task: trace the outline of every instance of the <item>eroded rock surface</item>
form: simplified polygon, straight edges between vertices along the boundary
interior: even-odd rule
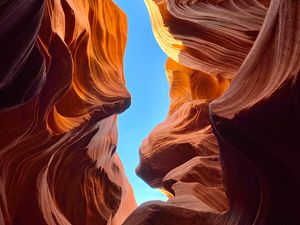
[[[300,94],[299,78],[300,56],[300,0],[262,0],[146,0],[156,39],[169,58],[166,64],[167,75],[170,85],[171,103],[169,113],[165,121],[158,125],[143,142],[140,149],[140,162],[136,173],[151,186],[160,188],[170,196],[168,202],[155,201],[146,203],[137,208],[122,225],[234,225],[295,225],[300,223],[300,170],[298,162],[300,158],[300,144],[299,140],[300,110],[299,100]]]
[[[130,104],[130,95],[125,86],[123,71],[123,58],[127,35],[126,15],[110,0],[93,1],[53,0],[13,0],[0,2],[0,128],[0,225],[66,225],[70,224],[87,225],[117,225],[122,223],[127,216],[136,206],[134,196],[116,151],[117,141],[117,115],[125,110]]]
[[[134,211],[136,205],[131,187],[128,182],[117,154],[117,115],[130,106],[130,95],[125,86],[123,71],[123,59],[127,33],[126,16],[111,0],[10,0],[0,2],[0,224],[11,225],[83,225],[156,225],[300,225],[300,155],[299,151],[300,101],[299,73],[300,65],[300,0],[146,0],[155,35],[160,45],[169,57],[166,63],[167,77],[169,81],[171,102],[166,120],[157,126],[142,143],[140,150],[140,162],[136,173],[152,187],[159,188],[170,197],[167,202],[154,201],[143,204]]]

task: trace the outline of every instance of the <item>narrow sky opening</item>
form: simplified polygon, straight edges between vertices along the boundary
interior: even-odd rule
[[[138,149],[142,141],[156,125],[164,120],[167,114],[169,103],[168,89],[169,88],[165,73],[165,69],[164,65],[167,57],[159,47],[154,37],[151,26],[149,15],[143,0],[115,0],[115,3],[127,14],[128,20],[128,39],[124,63],[125,69],[125,76],[127,87],[132,97],[132,103],[129,109],[119,116],[118,125],[119,136],[118,147],[118,153],[123,163],[124,168],[130,182],[134,190],[136,199],[138,204],[151,200],[166,200],[167,198],[159,190],[151,188],[135,174],[135,169],[139,161]]]

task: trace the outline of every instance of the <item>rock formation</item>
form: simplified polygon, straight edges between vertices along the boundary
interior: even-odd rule
[[[126,109],[130,104],[130,95],[125,86],[123,71],[123,58],[127,35],[126,15],[110,0],[78,0],[8,0],[0,3],[0,144],[0,224],[11,225],[84,225],[119,225],[136,206],[132,190],[125,175],[121,162],[116,153],[117,137],[117,115]]]
[[[299,80],[300,58],[300,0],[146,0],[156,39],[169,58],[166,64],[167,75],[170,85],[171,103],[169,113],[165,121],[158,125],[143,142],[140,149],[140,163],[137,169],[137,174],[153,187],[161,188],[170,198],[168,202],[154,201],[146,203],[137,208],[126,220],[123,225],[261,225],[300,225],[300,166],[298,162],[300,158],[299,126],[300,122],[300,84]]]
[[[300,111],[300,0],[146,0],[155,35],[161,47],[169,57],[166,63],[167,77],[169,81],[171,102],[166,120],[157,126],[142,143],[140,150],[140,162],[136,173],[151,186],[162,190],[169,198],[168,202],[154,201],[148,202],[137,208],[133,194],[117,154],[117,115],[130,106],[130,95],[125,86],[123,71],[123,59],[127,33],[127,26],[125,14],[110,0],[5,0],[0,3],[0,225],[172,225],[300,225],[300,145],[299,141]]]

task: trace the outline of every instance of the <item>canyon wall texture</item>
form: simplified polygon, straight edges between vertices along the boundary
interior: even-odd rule
[[[0,224],[11,225],[97,225],[119,225],[136,206],[134,196],[116,151],[117,143],[117,115],[130,106],[130,95],[125,86],[123,71],[123,59],[127,36],[127,23],[125,14],[110,0],[45,0],[10,0],[0,2],[0,166]]]
[[[153,201],[140,205],[127,219],[122,225],[300,225],[300,140],[300,82],[299,78],[300,60],[300,0],[146,0],[155,36],[161,47],[169,57],[166,63],[166,71],[170,86],[171,105],[166,120],[157,126],[142,143],[140,150],[140,164],[135,172],[151,186],[162,189],[170,198],[167,202]]]
[[[300,131],[300,0],[146,0],[156,39],[169,58],[166,63],[166,72],[170,87],[171,102],[166,120],[157,126],[142,143],[140,150],[140,164],[135,172],[151,186],[162,190],[169,198],[168,202],[154,201],[145,203],[136,209],[134,196],[117,153],[117,116],[130,106],[130,95],[126,89],[123,71],[123,59],[127,35],[126,15],[110,0],[5,0],[0,3],[0,219],[0,225],[172,225],[300,225]]]

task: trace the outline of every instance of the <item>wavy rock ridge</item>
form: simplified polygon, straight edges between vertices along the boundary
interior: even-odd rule
[[[139,207],[126,219],[136,206],[132,190],[125,175],[116,151],[117,141],[117,115],[125,110],[130,104],[130,95],[126,89],[123,73],[123,59],[127,31],[125,14],[110,0],[46,0],[12,0],[0,2],[0,196],[0,224],[11,225],[73,224],[146,225],[206,225],[296,225],[300,223],[300,189],[299,142],[300,108],[299,104],[300,2],[296,0],[146,0],[153,26],[154,33],[161,47],[169,56],[166,67],[170,88],[171,105],[166,120],[157,126],[144,141],[140,149],[141,161],[136,171],[150,186],[159,188],[170,197],[168,202],[157,201],[146,203]]]
[[[132,190],[125,175],[121,162],[116,153],[117,137],[117,115],[125,110],[130,104],[130,95],[125,86],[123,71],[123,58],[127,35],[126,15],[110,0],[92,1],[58,0],[13,0],[0,2],[0,119],[1,123],[0,140],[0,224],[13,225],[31,225],[106,224],[119,225],[136,206]]]
[[[284,225],[296,225],[300,223],[300,167],[298,162],[300,158],[300,148],[298,128],[300,124],[300,85],[299,80],[300,58],[300,0],[146,0],[155,36],[159,44],[169,57],[166,64],[167,75],[170,85],[171,106],[166,120],[157,126],[143,142],[140,149],[140,163],[137,169],[137,174],[153,187],[161,188],[170,198],[168,202],[154,201],[143,204],[134,211],[123,224],[128,225],[146,225],[150,224],[171,225]]]

